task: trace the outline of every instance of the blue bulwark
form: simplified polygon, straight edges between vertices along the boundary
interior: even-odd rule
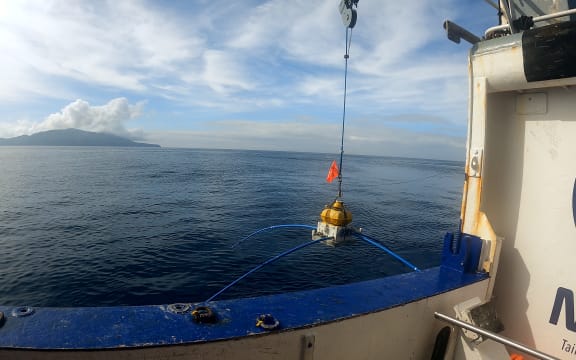
[[[461,233],[456,236],[452,233],[445,234],[442,257],[442,266],[461,272],[468,273],[475,273],[477,270],[482,249],[483,242],[479,237]]]
[[[244,299],[217,301],[199,305],[209,306],[217,316],[217,322],[204,324],[195,322],[188,306],[165,306],[54,308],[28,308],[0,307],[7,319],[0,328],[0,348],[41,349],[99,349],[132,348],[215,341],[257,335],[267,331],[256,326],[256,319],[263,314],[272,314],[280,325],[276,331],[290,330],[322,324],[388,309],[449,291],[486,279],[488,275],[470,270],[478,264],[474,237],[462,237],[459,243],[459,251],[452,252],[445,258],[450,264],[418,272],[414,272],[363,282],[315,290]],[[463,258],[466,262],[462,269],[454,264]]]

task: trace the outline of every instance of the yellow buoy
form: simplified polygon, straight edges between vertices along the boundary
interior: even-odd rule
[[[352,222],[352,213],[346,209],[342,201],[337,199],[331,205],[326,207],[320,214],[321,221],[328,224],[336,226],[345,226]]]

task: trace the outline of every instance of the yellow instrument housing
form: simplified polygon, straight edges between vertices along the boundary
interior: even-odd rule
[[[344,203],[340,200],[335,200],[331,205],[326,207],[320,214],[321,221],[335,226],[345,226],[352,222],[352,213],[345,208]]]

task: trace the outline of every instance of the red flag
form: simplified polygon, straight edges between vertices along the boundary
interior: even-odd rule
[[[339,176],[339,170],[337,166],[336,161],[334,160],[331,165],[328,173],[326,178],[327,182],[331,183],[333,180]]]

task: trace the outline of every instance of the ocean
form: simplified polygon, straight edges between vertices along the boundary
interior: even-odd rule
[[[235,247],[235,243],[256,230],[278,224],[316,224],[320,211],[337,196],[337,181],[327,183],[325,178],[331,163],[339,155],[286,152],[177,149],[53,147],[0,147],[0,304],[39,306],[103,306],[160,304],[203,301],[248,270],[279,253],[311,239],[307,229],[278,229],[261,233]],[[354,225],[421,268],[439,265],[443,234],[458,227],[464,164],[460,162],[384,157],[345,155],[343,167],[343,199],[354,217]],[[247,297],[350,283],[411,271],[403,265],[378,249],[359,240],[336,247],[315,244],[283,258],[240,282],[217,299]]]

